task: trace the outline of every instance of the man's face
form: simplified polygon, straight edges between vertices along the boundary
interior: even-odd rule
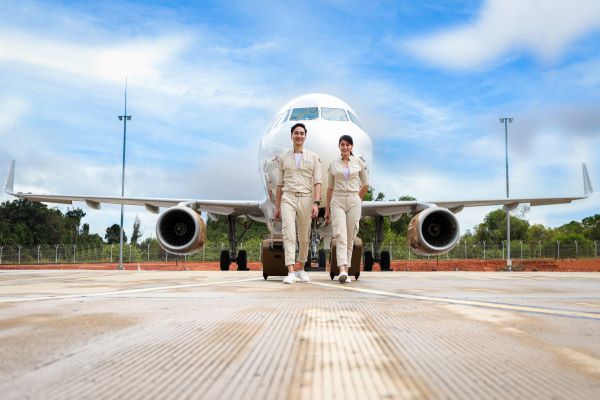
[[[306,138],[306,134],[304,128],[300,127],[296,127],[292,133],[292,140],[295,145],[303,145]]]

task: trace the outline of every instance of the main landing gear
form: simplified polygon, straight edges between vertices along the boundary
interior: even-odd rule
[[[321,240],[319,235],[318,228],[319,224],[323,222],[323,217],[319,216],[318,218],[312,221],[311,226],[309,246],[309,250],[306,263],[305,261],[304,269],[307,271],[325,271],[327,262],[327,254],[326,250],[318,248]],[[318,264],[314,267],[313,264]]]
[[[223,271],[228,271],[231,263],[236,262],[238,271],[248,271],[247,262],[247,251],[242,249],[242,250],[237,251],[237,240],[235,228],[236,226],[236,216],[227,216],[228,224],[228,238],[230,249],[227,250],[223,249],[220,255],[220,269]]]
[[[379,263],[381,271],[389,271],[391,268],[391,259],[389,251],[380,251],[384,236],[384,231],[383,216],[379,216],[375,218],[375,235],[373,243],[373,251],[368,250],[364,252],[364,271],[372,271],[373,263]]]

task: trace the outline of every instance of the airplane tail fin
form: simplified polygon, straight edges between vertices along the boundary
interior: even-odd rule
[[[14,178],[15,160],[12,160],[11,163],[9,170],[9,173],[3,188],[6,193],[13,195],[14,193],[13,187],[14,185]]]
[[[594,191],[591,183],[587,169],[587,167],[585,163],[582,164],[583,173],[584,189],[584,193],[585,197],[587,197],[591,195]]]

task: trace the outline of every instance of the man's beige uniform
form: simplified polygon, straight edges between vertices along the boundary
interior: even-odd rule
[[[348,162],[349,174],[347,180],[344,174],[344,167],[341,157],[331,162],[328,172],[328,188],[333,188],[333,192],[330,207],[330,211],[333,233],[333,237],[336,241],[336,249],[337,265],[340,266],[350,265],[354,241],[358,232],[361,213],[361,200],[359,195],[360,187],[368,185],[368,175],[366,164],[359,158],[351,155]]]
[[[305,262],[308,254],[309,234],[313,202],[314,185],[321,183],[321,163],[316,153],[304,149],[299,167],[297,167],[293,149],[282,155],[279,159],[279,169],[278,184],[283,189],[281,205],[282,230],[284,243],[285,261],[285,266],[295,264],[296,236],[296,224],[298,228],[299,253],[298,258],[300,262]]]

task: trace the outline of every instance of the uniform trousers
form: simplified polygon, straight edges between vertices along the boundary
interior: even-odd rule
[[[284,246],[285,262],[286,266],[295,264],[295,257],[296,243],[298,240],[299,246],[298,260],[303,264],[306,260],[308,255],[309,241],[309,234],[312,217],[313,194],[305,194],[298,196],[293,193],[284,192],[282,196],[281,208],[282,230]]]
[[[338,193],[334,190],[330,206],[330,211],[333,233],[333,237],[336,241],[336,254],[338,266],[349,266],[351,261],[354,242],[359,229],[359,223],[361,215],[361,199],[357,192],[348,192]]]

